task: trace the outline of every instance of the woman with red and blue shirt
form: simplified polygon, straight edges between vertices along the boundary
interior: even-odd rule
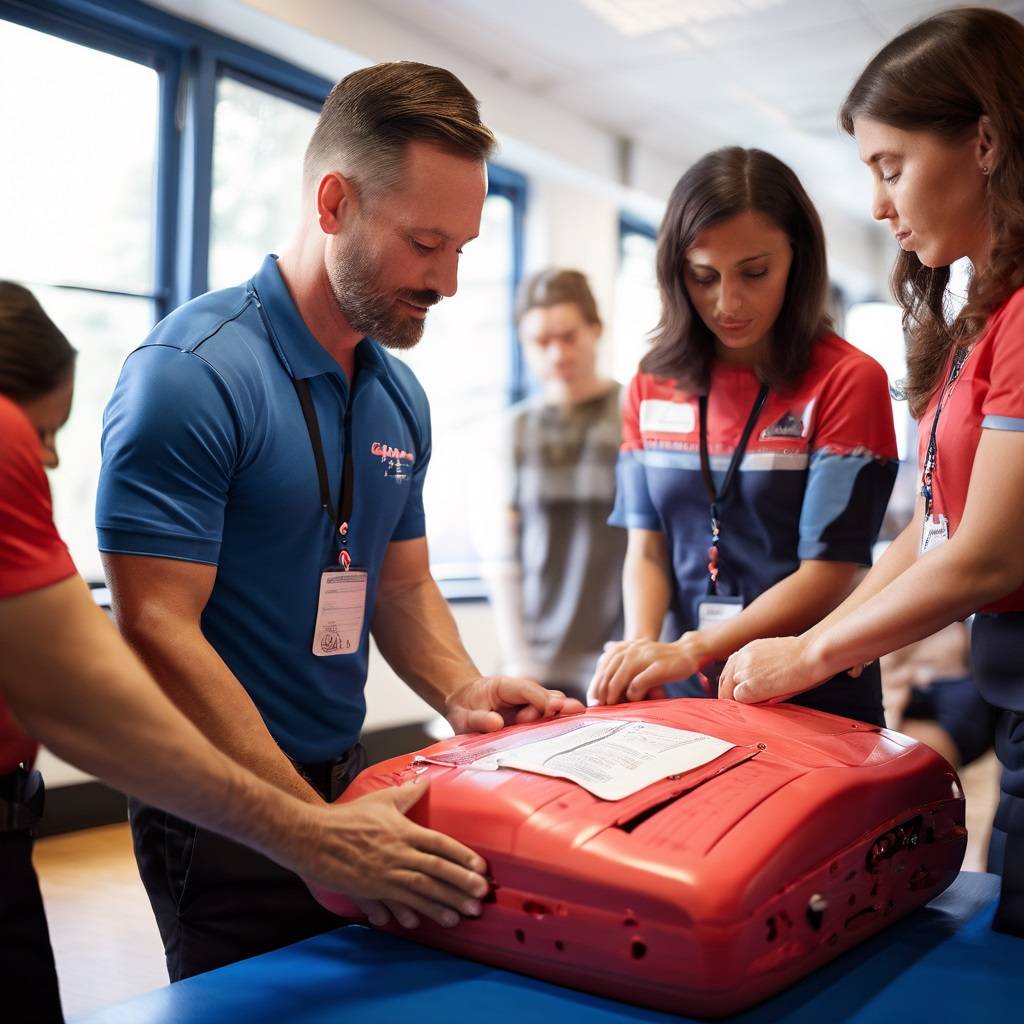
[[[990,869],[1003,873],[1002,893],[994,922],[996,929],[1024,936],[1024,75],[1024,25],[992,9],[948,10],[920,23],[890,42],[869,64],[845,100],[840,116],[874,178],[874,217],[887,222],[901,248],[893,274],[894,291],[903,308],[909,336],[907,395],[920,423],[921,494],[916,517],[851,597],[817,626],[799,636],[757,641],[734,655],[722,676],[722,693],[747,702],[779,699],[811,688],[843,666],[862,664],[925,636],[973,612],[972,673],[981,695],[1002,710],[995,745],[1004,770],[990,853]],[[950,316],[947,295],[950,263],[967,257],[974,269],[964,308]]]
[[[831,332],[825,309],[828,285],[823,234],[816,211],[791,169],[763,151],[729,148],[710,153],[686,172],[671,195],[659,239],[657,266],[663,313],[655,341],[630,387],[625,408],[616,505],[610,521],[630,531],[624,575],[626,639],[605,651],[591,686],[591,699],[608,704],[654,696],[714,696],[718,672],[727,657],[750,640],[809,627],[844,599],[870,558],[895,477],[897,455],[886,376],[879,364]],[[874,666],[858,681],[843,671],[799,703],[883,725],[879,674]]]

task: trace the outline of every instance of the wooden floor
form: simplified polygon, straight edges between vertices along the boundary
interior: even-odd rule
[[[59,978],[64,1011],[69,1019],[85,1010],[114,1003],[167,983],[162,946],[148,900],[138,875],[132,851],[129,829],[126,823],[44,838],[36,842],[34,860],[46,907]]]
[[[86,1010],[117,1002],[167,983],[160,940],[145,893],[139,881],[132,853],[127,824],[45,838],[36,843],[35,862],[47,908],[66,1015],[70,1018]],[[997,792],[998,766],[992,753],[961,772],[967,799],[968,828],[971,838],[964,869],[984,870],[988,828],[994,810]]]

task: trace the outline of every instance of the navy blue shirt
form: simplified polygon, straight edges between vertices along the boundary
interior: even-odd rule
[[[354,387],[303,321],[270,255],[247,284],[203,295],[172,312],[128,358],[104,416],[103,459],[97,502],[97,527],[101,551],[199,562],[217,566],[216,581],[200,622],[204,634],[250,695],[277,743],[293,759],[312,762],[335,756],[356,742],[364,719],[369,627],[381,562],[389,543],[424,535],[422,491],[431,446],[428,402],[412,371],[369,337],[358,344]],[[354,565],[369,571],[367,609],[358,651],[348,655],[316,657],[311,652],[321,572],[337,562],[339,547],[334,520],[322,509],[315,460],[292,378],[307,379],[319,422],[334,506],[339,502],[346,410],[351,405],[354,500],[348,545]]]

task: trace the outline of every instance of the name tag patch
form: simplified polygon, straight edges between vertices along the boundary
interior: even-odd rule
[[[695,406],[692,402],[675,402],[663,400],[647,399],[640,403],[640,432],[663,433],[692,433],[697,427]]]
[[[738,596],[714,596],[702,598],[697,604],[698,629],[701,630],[721,624],[737,616],[744,608],[743,598]]]

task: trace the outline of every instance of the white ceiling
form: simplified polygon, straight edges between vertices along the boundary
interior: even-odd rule
[[[836,112],[846,92],[871,55],[903,27],[951,4],[924,0],[505,0],[374,0],[373,9],[418,34],[455,50],[514,85],[638,143],[683,168],[700,153],[721,144],[736,143],[769,149],[790,162],[817,192],[859,219],[867,219],[868,178],[859,166],[852,143],[837,132]],[[1010,0],[985,4],[1024,17],[1024,0]]]

